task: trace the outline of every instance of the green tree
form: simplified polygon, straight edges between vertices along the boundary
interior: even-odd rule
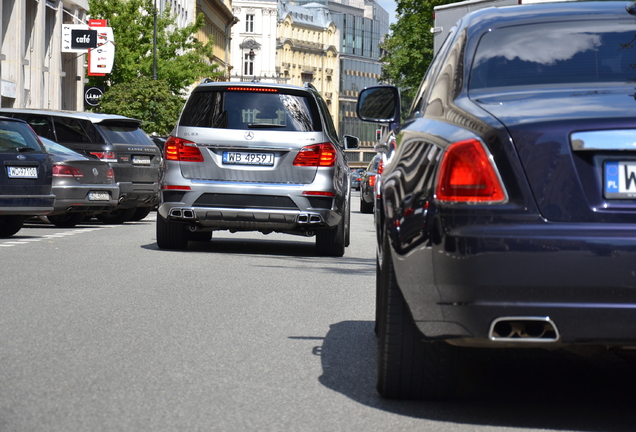
[[[129,116],[146,120],[154,126],[143,124],[144,130],[150,133],[165,131],[168,124],[177,122],[178,112],[173,110],[172,106],[181,95],[193,84],[203,78],[219,79],[224,73],[218,70],[218,64],[211,63],[213,44],[213,39],[205,44],[193,37],[204,24],[204,14],[199,14],[193,24],[180,28],[176,26],[175,16],[167,8],[156,16],[156,78],[160,83],[151,84],[144,78],[152,79],[154,70],[153,64],[154,58],[153,38],[154,34],[154,0],[89,0],[90,17],[96,19],[106,19],[113,30],[115,41],[115,57],[112,72],[104,76],[89,76],[90,85],[103,87],[105,91],[101,104],[101,111]],[[151,109],[149,105],[142,103],[142,100],[162,101],[170,105],[165,109]],[[131,94],[141,98],[137,103],[132,103]],[[135,86],[142,88],[151,94],[142,94]],[[170,115],[170,119],[162,119],[162,115]],[[108,95],[112,90],[118,90],[112,95]],[[121,89],[128,89],[128,95]],[[148,121],[150,115],[154,120]],[[166,94],[166,86],[170,95]]]
[[[174,126],[184,103],[184,99],[180,96],[172,93],[166,80],[155,80],[151,78],[142,76],[127,83],[121,83],[111,86],[110,90],[104,94],[100,102],[102,112],[122,115],[143,120],[142,128],[149,133],[156,133],[161,136],[168,135]]]
[[[386,82],[390,82],[397,86],[401,89],[403,102],[408,106],[414,97],[421,81],[434,55],[433,36],[430,30],[434,25],[433,8],[438,5],[453,3],[453,0],[397,0],[396,16],[398,21],[390,25],[390,32],[381,47],[386,53],[382,58],[383,66],[382,79]]]

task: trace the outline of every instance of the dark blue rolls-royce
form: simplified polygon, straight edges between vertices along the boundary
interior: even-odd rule
[[[378,391],[387,398],[443,398],[452,396],[456,384],[455,357],[462,347],[500,347],[577,348],[581,345],[611,349],[636,348],[636,172],[636,11],[631,2],[571,2],[490,8],[468,14],[453,28],[426,74],[408,116],[396,131],[396,148],[386,155],[381,188],[377,197],[376,226],[378,235],[377,330],[379,338]],[[358,116],[365,121],[391,123],[400,122],[399,90],[388,85],[363,89],[358,98]]]

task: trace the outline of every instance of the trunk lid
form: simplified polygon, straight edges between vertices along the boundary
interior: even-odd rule
[[[509,92],[476,98],[476,103],[501,121],[509,132],[522,164],[533,195],[542,214],[547,220],[557,222],[601,222],[631,223],[636,206],[636,105],[633,88],[622,86],[607,86],[590,89],[582,87],[524,92]],[[622,193],[613,193],[606,187],[621,176],[627,179],[629,190]],[[619,166],[620,173],[614,173]]]

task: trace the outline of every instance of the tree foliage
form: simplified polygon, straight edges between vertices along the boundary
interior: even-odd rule
[[[142,125],[147,132],[164,133],[169,122],[176,123],[178,111],[174,111],[172,105],[178,100],[182,102],[180,96],[193,84],[203,78],[219,79],[222,75],[222,71],[217,71],[218,65],[211,63],[213,44],[212,38],[205,44],[193,37],[204,24],[204,17],[200,13],[194,23],[182,28],[176,26],[175,17],[168,8],[156,15],[156,77],[158,82],[154,84],[147,82],[153,77],[154,67],[154,0],[89,0],[89,9],[91,18],[108,20],[109,25],[113,30],[115,41],[115,57],[112,72],[104,76],[89,76],[90,85],[105,88],[105,93],[100,104],[102,112],[125,115],[146,120],[151,123]],[[166,109],[152,105],[145,105],[150,101],[163,101],[169,105]],[[161,116],[170,114],[170,119],[163,119]],[[144,94],[138,89],[142,89],[152,93]],[[141,99],[133,101],[132,94]],[[147,119],[152,115],[154,120]],[[108,95],[112,91],[116,92],[112,95]]]
[[[408,101],[412,100],[427,69],[434,56],[433,35],[429,30],[434,26],[433,11],[434,6],[455,2],[452,0],[397,0],[396,16],[398,21],[390,25],[390,33],[381,46],[386,53],[382,58],[383,66],[383,81],[392,83],[401,89],[403,100]]]
[[[174,126],[184,103],[184,99],[180,96],[172,93],[166,80],[155,80],[151,78],[142,76],[129,82],[112,85],[109,91],[105,93],[100,102],[102,112],[122,115],[143,120],[142,128],[149,133],[154,132],[161,136],[168,135]]]

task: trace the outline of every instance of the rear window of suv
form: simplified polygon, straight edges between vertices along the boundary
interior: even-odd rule
[[[235,90],[231,89],[204,89],[193,92],[186,104],[180,120],[180,126],[245,130],[252,129],[272,129],[284,131],[299,131],[306,132],[323,130],[317,107],[314,102],[308,95],[301,92],[295,93],[284,92],[276,89],[265,89],[251,90],[240,87]]]
[[[147,134],[139,128],[136,124],[124,123],[100,123],[96,125],[112,144],[154,145],[154,144]]]
[[[469,85],[471,90],[501,87],[531,86],[557,84],[632,82],[636,79],[636,24],[633,20],[613,21],[582,21],[536,24],[496,29],[483,35],[479,43],[474,61]]]

